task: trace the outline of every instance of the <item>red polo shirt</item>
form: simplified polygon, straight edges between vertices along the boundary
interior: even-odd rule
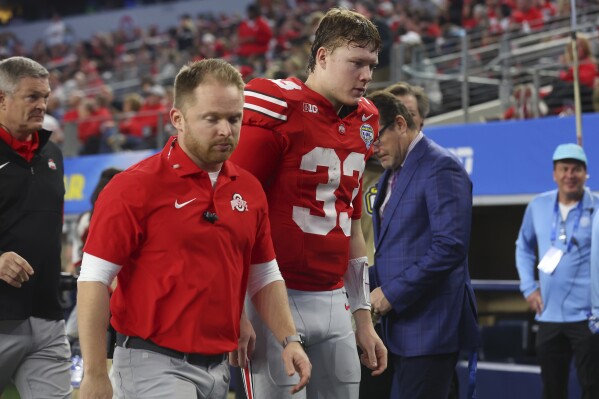
[[[265,195],[259,183],[251,174],[229,162],[224,163],[216,185],[212,187],[208,174],[197,167],[172,137],[162,152],[143,161],[116,176],[101,193],[96,205],[85,250],[89,254],[122,266],[118,279],[118,285],[111,299],[112,325],[122,334],[150,339],[159,345],[180,351],[208,354],[224,353],[236,349],[239,332],[239,322],[245,294],[250,264],[264,263],[274,259]],[[202,217],[206,210],[217,214],[218,219],[214,224]]]

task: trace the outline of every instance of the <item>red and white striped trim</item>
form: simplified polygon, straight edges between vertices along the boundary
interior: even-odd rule
[[[244,92],[245,96],[245,101],[244,108],[284,121],[288,120],[285,113],[288,107],[287,102],[281,99],[263,94],[263,93],[247,90]]]
[[[255,399],[254,392],[254,387],[253,378],[251,370],[251,361],[248,359],[246,367],[242,369],[242,376],[244,388],[246,395],[247,399]]]

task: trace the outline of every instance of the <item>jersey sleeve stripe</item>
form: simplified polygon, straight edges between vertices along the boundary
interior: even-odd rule
[[[244,90],[244,95],[247,97],[254,97],[271,103],[279,106],[287,108],[287,102],[283,100],[277,98],[253,91],[248,90]]]
[[[270,110],[265,108],[261,106],[256,105],[247,103],[245,103],[244,106],[245,109],[253,110],[254,111],[271,117],[275,119],[278,119],[283,121],[287,121],[287,116]]]

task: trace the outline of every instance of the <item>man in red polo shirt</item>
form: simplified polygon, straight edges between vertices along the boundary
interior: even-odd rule
[[[284,347],[282,357],[287,373],[291,375],[297,370],[302,380],[292,388],[294,392],[303,388],[309,380],[311,365],[300,344],[290,312],[284,283],[278,269],[271,240],[266,197],[258,181],[250,174],[227,160],[238,141],[243,109],[243,82],[240,74],[225,61],[212,59],[182,67],[175,81],[175,101],[169,117],[179,134],[169,141],[161,152],[122,172],[109,183],[98,199],[84,251],[79,287],[78,310],[80,337],[84,362],[84,376],[81,388],[81,398],[112,398],[112,390],[106,369],[105,332],[108,322],[108,293],[106,287],[118,273],[118,284],[111,301],[112,324],[118,334],[113,363],[114,372],[113,385],[115,397],[172,398],[227,398],[229,370],[225,354],[237,348],[240,331],[240,321],[246,289],[258,311]]]

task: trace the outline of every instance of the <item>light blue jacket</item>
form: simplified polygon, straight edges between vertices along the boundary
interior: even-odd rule
[[[594,316],[599,317],[599,212],[595,212],[594,220],[592,230],[593,231],[592,238],[590,261],[591,263],[591,290],[592,312]]]
[[[565,243],[558,238],[560,225],[556,223],[556,239],[553,245],[565,253],[552,275],[538,271],[544,309],[541,315],[537,315],[537,320],[545,322],[570,322],[586,320],[591,309],[591,276],[590,259],[592,220],[596,209],[599,205],[599,197],[585,188],[581,212],[575,207],[569,213],[566,220],[566,235],[568,240],[574,240],[569,253]],[[555,206],[557,199],[557,189],[536,196],[527,207],[516,243],[516,264],[520,278],[520,290],[526,298],[539,287],[535,279],[535,271],[539,261],[552,245],[551,239],[555,216]],[[572,235],[576,222],[580,216],[580,220],[576,233]],[[536,255],[538,249],[538,260]]]

